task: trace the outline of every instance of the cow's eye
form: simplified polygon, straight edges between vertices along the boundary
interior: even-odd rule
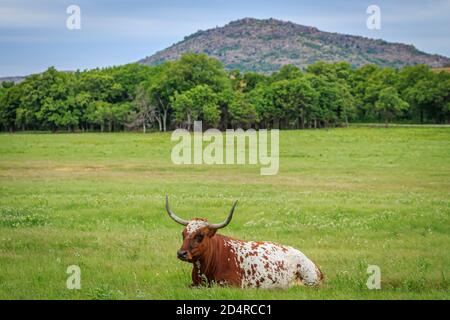
[[[195,240],[198,242],[201,242],[202,241],[204,236],[201,234],[195,236]]]

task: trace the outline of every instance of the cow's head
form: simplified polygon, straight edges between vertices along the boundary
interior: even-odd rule
[[[174,214],[169,207],[168,197],[166,194],[166,208],[167,212],[172,219],[185,227],[182,233],[183,239],[183,243],[176,256],[182,261],[193,262],[197,260],[213,248],[210,246],[211,240],[215,233],[218,229],[226,227],[231,221],[237,200],[233,205],[225,221],[218,224],[211,224],[205,219],[197,218],[189,221],[181,218]]]

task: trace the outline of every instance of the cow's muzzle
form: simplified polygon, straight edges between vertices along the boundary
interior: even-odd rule
[[[183,261],[187,261],[188,259],[188,252],[184,250],[179,250],[178,252],[177,250],[177,255],[178,259],[182,260]]]

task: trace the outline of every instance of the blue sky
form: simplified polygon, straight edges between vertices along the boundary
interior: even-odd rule
[[[401,42],[415,45],[419,50],[450,56],[450,0],[412,0],[408,1],[350,0],[333,1],[319,0],[312,1],[290,0],[166,0],[69,0],[0,0],[0,76],[24,75],[42,71],[50,66],[54,66],[61,70],[72,70],[117,65],[136,61],[181,40],[185,36],[197,31],[224,25],[230,21],[245,17],[264,18],[274,18],[316,27],[324,31],[337,32],[384,39],[388,41]],[[366,26],[367,13],[366,8],[373,3],[381,8],[381,30],[369,30]],[[66,29],[67,7],[74,4],[81,8],[81,30],[71,30]]]

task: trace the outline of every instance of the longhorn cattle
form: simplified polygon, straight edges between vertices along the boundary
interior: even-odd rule
[[[246,288],[288,288],[294,285],[316,286],[322,282],[323,276],[319,268],[300,251],[291,247],[268,242],[241,241],[215,233],[217,230],[226,227],[231,221],[237,201],[233,205],[225,221],[218,224],[212,224],[202,218],[196,218],[189,221],[181,218],[174,214],[169,206],[168,196],[166,194],[166,211],[173,220],[185,227],[182,233],[183,243],[176,255],[179,259],[193,264],[192,277],[192,286],[207,285],[213,284]]]

